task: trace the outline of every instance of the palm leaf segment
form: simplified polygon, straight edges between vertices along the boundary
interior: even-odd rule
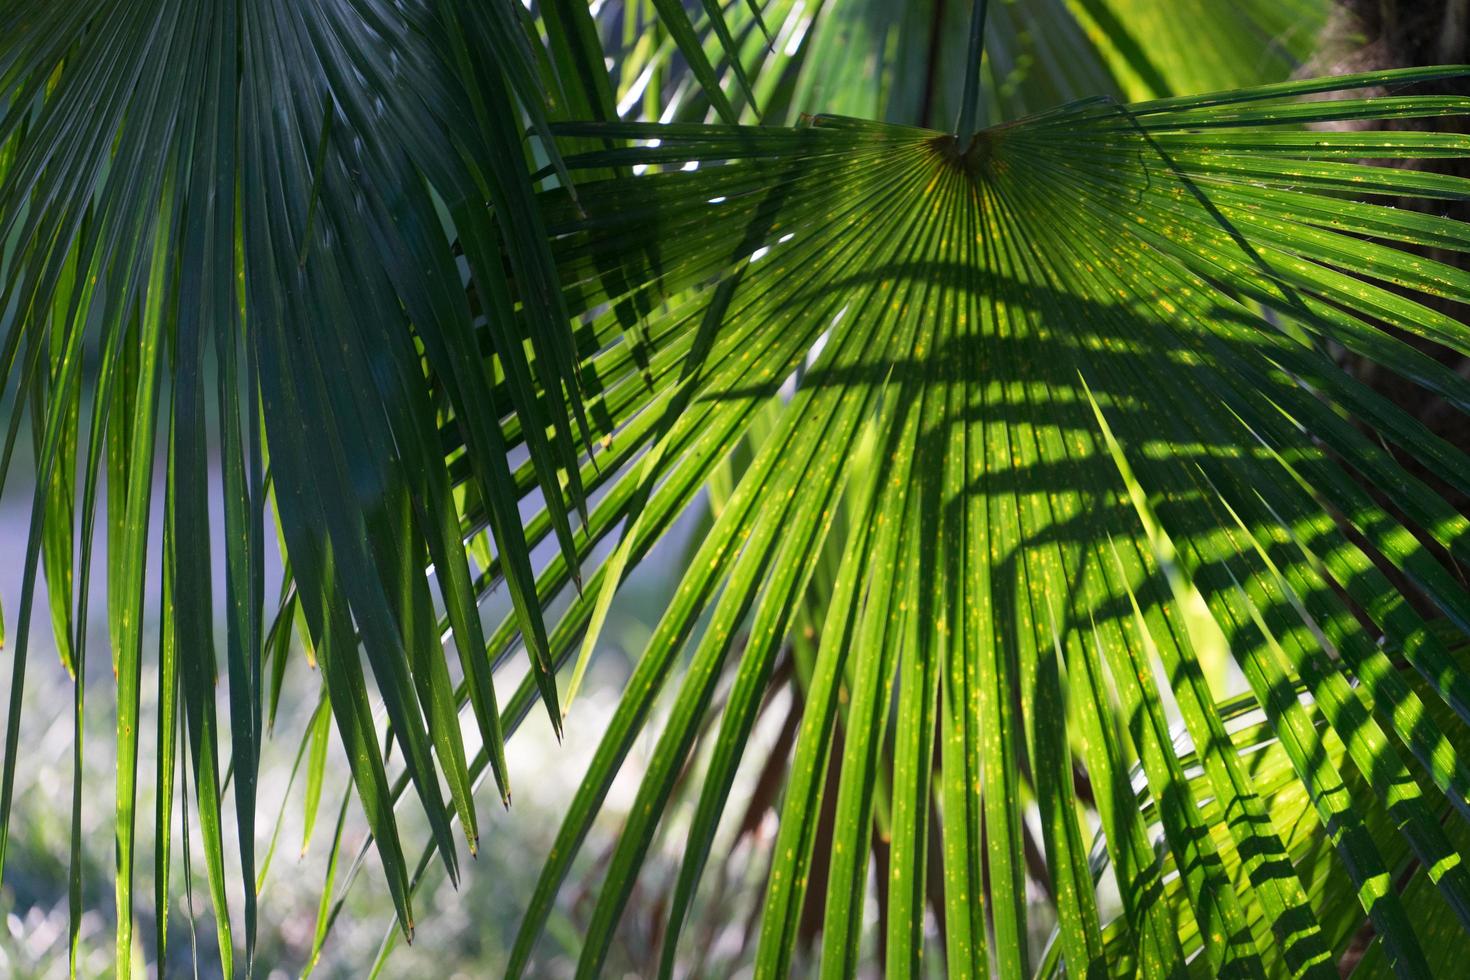
[[[666,683],[679,685],[590,924],[580,971],[595,973],[722,678],[732,684],[707,758],[671,911],[666,970],[772,671],[829,550],[841,556],[827,584],[761,922],[758,973],[777,977],[789,970],[803,902],[825,902],[821,966],[840,976],[858,965],[877,786],[891,786],[888,970],[898,976],[920,970],[926,874],[942,876],[948,971],[1016,975],[1029,965],[1023,819],[1034,805],[1059,918],[1057,954],[1072,974],[1101,969],[1121,951],[1147,975],[1177,971],[1197,956],[1216,974],[1328,973],[1356,928],[1272,812],[1199,664],[1226,651],[1247,682],[1260,720],[1336,856],[1330,866],[1371,922],[1388,963],[1405,975],[1427,975],[1423,906],[1442,904],[1459,930],[1470,929],[1470,882],[1462,857],[1470,778],[1463,754],[1470,701],[1463,664],[1386,576],[1404,575],[1449,622],[1466,626],[1470,599],[1453,571],[1465,558],[1465,519],[1395,459],[1402,451],[1449,488],[1470,486],[1467,459],[1335,366],[1328,343],[1362,353],[1463,408],[1466,382],[1380,327],[1470,351],[1468,329],[1420,300],[1470,296],[1464,272],[1395,247],[1400,242],[1463,250],[1470,240],[1458,222],[1357,200],[1377,196],[1464,197],[1464,180],[1346,161],[1464,153],[1461,135],[1303,131],[1292,124],[1465,113],[1463,98],[1312,98],[1364,86],[1428,81],[1445,73],[1415,71],[1122,106],[1086,102],[985,131],[966,147],[945,134],[827,117],[790,131],[700,125],[567,127],[567,135],[621,140],[623,147],[568,159],[569,167],[651,167],[638,178],[578,185],[586,220],[553,192],[546,216],[572,308],[591,311],[598,336],[624,337],[582,368],[612,440],[647,444],[626,508],[624,542],[568,616],[566,637],[579,631],[607,570],[638,559],[770,405],[777,419],[710,530],[636,669],[534,895],[511,972],[519,970],[612,780]],[[1115,916],[1100,903],[1072,770],[1090,773],[1097,830],[1124,903]],[[815,830],[830,766],[839,774],[825,890],[809,894]],[[1170,689],[1195,754],[1181,754],[1162,703]],[[1128,773],[1140,761],[1150,805],[1136,808]],[[942,868],[929,861],[930,804],[937,808]],[[1403,897],[1394,883],[1412,866],[1426,887]]]

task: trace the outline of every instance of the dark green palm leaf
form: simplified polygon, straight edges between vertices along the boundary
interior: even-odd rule
[[[0,868],[11,806],[32,591],[43,557],[64,659],[85,664],[86,580],[73,621],[67,581],[77,534],[90,555],[96,483],[105,457],[108,474],[109,612],[118,685],[118,969],[130,958],[143,582],[161,560],[173,582],[162,615],[178,647],[178,708],[188,743],[227,973],[231,946],[220,832],[221,748],[231,753],[244,880],[255,880],[255,788],[262,727],[264,513],[274,504],[330,699],[405,927],[412,928],[406,876],[357,646],[360,640],[449,871],[457,863],[437,774],[442,773],[473,850],[477,832],[456,704],[422,567],[434,564],[484,745],[507,794],[497,710],[464,540],[470,534],[451,487],[462,482],[490,528],[551,717],[561,720],[517,497],[529,488],[512,473],[499,417],[517,415],[559,547],[575,552],[568,510],[585,507],[576,447],[585,433],[571,336],[529,179],[521,112],[545,129],[541,93],[514,4],[237,3],[23,3],[0,13],[1,307],[0,390],[17,393],[0,475],[7,469],[23,403],[34,404],[38,478],[30,541],[5,555],[24,564],[0,800]],[[223,511],[229,738],[215,719],[216,674],[208,467],[218,444]],[[166,554],[147,554],[156,431],[167,417]],[[172,780],[173,689],[162,691],[160,781]],[[473,472],[451,477],[442,446],[466,446]],[[90,410],[85,468],[79,472],[78,409]],[[247,954],[255,932],[254,889],[244,889]],[[160,873],[167,877],[168,808],[160,809]],[[79,529],[69,508],[74,479],[86,486]],[[494,349],[503,383],[488,370],[480,351]],[[454,251],[468,259],[474,304]],[[442,413],[430,397],[431,385],[447,395]]]

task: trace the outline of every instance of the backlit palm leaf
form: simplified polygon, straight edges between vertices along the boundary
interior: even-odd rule
[[[1035,803],[1069,973],[1104,969],[1106,947],[1071,772],[1081,762],[1099,790],[1097,814],[1125,908],[1110,936],[1147,973],[1180,969],[1197,953],[1218,974],[1330,971],[1348,936],[1326,930],[1196,664],[1199,651],[1227,650],[1243,674],[1395,969],[1426,974],[1425,948],[1393,884],[1408,859],[1419,861],[1461,928],[1470,928],[1470,877],[1441,819],[1470,815],[1470,771],[1455,747],[1470,712],[1464,673],[1382,571],[1397,568],[1451,621],[1465,624],[1470,600],[1454,572],[1465,551],[1465,519],[1396,462],[1387,445],[1415,457],[1449,487],[1466,487],[1467,459],[1338,369],[1322,350],[1327,340],[1361,351],[1463,407],[1465,381],[1380,329],[1380,323],[1463,352],[1467,328],[1411,298],[1470,296],[1464,272],[1399,250],[1382,239],[1464,247],[1463,225],[1340,196],[1465,196],[1465,181],[1344,161],[1464,152],[1463,136],[1302,132],[1289,124],[1465,113],[1461,98],[1306,99],[1356,87],[1431,80],[1424,70],[1123,106],[1090,101],[983,132],[968,146],[945,134],[824,117],[795,130],[693,126],[567,127],[567,135],[621,139],[626,147],[569,159],[570,167],[661,167],[638,178],[578,185],[587,220],[550,197],[548,221],[573,308],[609,307],[592,324],[640,326],[582,370],[621,437],[650,443],[623,548],[635,562],[764,406],[777,399],[780,419],[719,516],[634,672],[533,899],[512,972],[518,971],[617,770],[667,682],[680,685],[589,926],[581,970],[595,973],[721,677],[735,678],[703,779],[673,912],[676,925],[696,885],[768,678],[834,528],[843,554],[821,629],[762,919],[758,973],[786,973],[802,901],[826,901],[822,969],[847,974],[859,961],[876,785],[891,784],[888,972],[919,970],[926,874],[943,874],[949,972],[968,976],[987,948],[1002,976],[1028,967],[1023,822]],[[825,894],[805,895],[826,766],[841,767]],[[1208,778],[1208,792],[1188,790],[1159,689],[1171,688]],[[1168,848],[1156,855],[1127,783],[1131,759],[1140,759]],[[1230,849],[1249,856],[1233,878],[1201,806],[1221,800]],[[1451,712],[1434,716],[1376,639],[1381,635]],[[945,867],[929,867],[930,802],[937,804]],[[555,633],[574,637],[590,590]]]

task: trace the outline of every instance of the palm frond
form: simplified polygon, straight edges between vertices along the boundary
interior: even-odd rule
[[[403,858],[358,648],[360,639],[447,869],[457,864],[438,774],[442,774],[472,851],[478,835],[456,706],[423,567],[433,562],[480,733],[508,795],[499,718],[465,541],[489,527],[548,711],[561,718],[517,498],[539,487],[559,548],[575,553],[570,512],[586,509],[576,449],[588,431],[576,378],[575,348],[529,176],[523,119],[541,134],[541,151],[557,166],[530,41],[511,3],[221,3],[152,2],[56,4],[23,0],[0,13],[0,235],[1,393],[15,398],[0,469],[2,483],[26,403],[33,405],[37,478],[29,540],[5,556],[26,566],[16,630],[0,802],[0,868],[9,827],[34,588],[43,560],[63,658],[77,677],[77,745],[82,729],[89,560],[105,459],[112,657],[118,681],[117,968],[126,973],[130,956],[145,582],[161,563],[166,578],[159,756],[160,786],[172,787],[175,731],[187,737],[226,972],[231,948],[221,839],[222,748],[229,748],[245,881],[256,879],[254,812],[263,709],[265,510],[274,508],[293,567],[292,603],[301,607],[405,930],[413,927]],[[227,738],[216,717],[209,445],[219,445],[229,717]],[[166,496],[164,554],[148,554],[152,500]],[[170,800],[160,798],[158,875],[167,890]],[[255,890],[243,890],[248,955],[255,931]],[[526,420],[512,444],[499,425],[505,415]],[[508,452],[524,445],[527,469],[513,473]],[[79,588],[67,587],[80,537]],[[167,453],[167,476],[154,477],[155,452]],[[71,511],[76,481],[82,485],[79,521]],[[160,956],[167,895],[160,894]],[[495,351],[496,376],[481,352]]]
[[[1470,103],[1457,97],[1319,98],[1363,87],[1422,83],[1459,74],[1445,68],[1316,81],[1131,105],[1092,100],[984,131],[967,147],[941,133],[822,116],[795,130],[691,125],[565,126],[567,137],[617,139],[622,148],[570,157],[569,167],[647,167],[642,177],[578,185],[585,220],[551,192],[547,215],[572,309],[587,310],[598,333],[637,318],[640,330],[583,367],[616,429],[649,445],[622,546],[634,563],[718,460],[735,450],[757,410],[777,403],[779,420],[711,529],[635,670],[531,901],[511,972],[527,967],[539,929],[619,767],[666,684],[679,684],[590,921],[580,973],[595,974],[721,677],[734,682],[705,768],[678,896],[686,904],[697,883],[770,673],[826,547],[835,540],[843,556],[824,616],[775,851],[757,964],[761,976],[789,970],[827,765],[841,767],[826,897],[822,969],[845,975],[859,962],[876,785],[891,779],[888,970],[904,975],[919,969],[931,803],[940,814],[949,970],[965,976],[989,953],[1003,976],[1029,966],[1023,823],[1035,804],[1068,973],[1101,969],[1119,942],[1145,972],[1179,970],[1197,955],[1215,974],[1329,971],[1346,938],[1323,930],[1321,914],[1219,714],[1198,657],[1218,649],[1238,666],[1393,966],[1425,974],[1425,945],[1392,882],[1411,854],[1462,928],[1470,928],[1470,879],[1441,819],[1443,805],[1470,816],[1470,771],[1456,749],[1470,706],[1455,660],[1384,572],[1403,573],[1449,621],[1465,626],[1464,519],[1386,447],[1418,461],[1449,488],[1467,486],[1466,458],[1343,372],[1323,348],[1342,343],[1463,407],[1465,382],[1382,327],[1464,352],[1467,328],[1415,298],[1466,299],[1465,273],[1380,241],[1463,243],[1462,225],[1341,195],[1464,197],[1464,180],[1341,159],[1463,152],[1464,137],[1297,131],[1290,124],[1464,114]],[[1078,762],[1113,800],[1096,808],[1126,909],[1106,941],[1071,773]],[[1169,734],[1161,687],[1171,689],[1209,782],[1197,795]],[[556,632],[572,639],[608,581],[603,565]],[[1382,636],[1451,713],[1433,716],[1375,637]],[[1233,875],[1206,821],[1217,799],[1243,870]],[[1140,760],[1156,811],[1135,810],[1126,774]],[[1151,849],[1149,820],[1161,822],[1167,850]],[[1380,806],[1392,832],[1366,818]]]

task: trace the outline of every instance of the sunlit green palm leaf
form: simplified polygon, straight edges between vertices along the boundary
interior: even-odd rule
[[[649,374],[607,354],[584,369],[605,391],[642,393],[603,401],[633,439],[660,432],[657,463],[635,474],[652,492],[626,546],[636,561],[657,534],[647,515],[679,501],[689,474],[735,448],[755,408],[777,400],[780,420],[716,521],[635,671],[532,901],[511,971],[524,969],[542,920],[623,759],[667,683],[680,684],[591,922],[581,969],[596,971],[720,677],[736,672],[687,849],[692,885],[709,848],[764,685],[845,495],[856,502],[824,642],[796,771],[819,773],[832,736],[835,683],[848,705],[826,905],[823,969],[847,974],[859,960],[875,787],[895,697],[889,971],[917,970],[926,847],[929,801],[936,798],[948,855],[985,846],[989,885],[949,864],[942,871],[953,909],[986,907],[1003,975],[1028,966],[1022,804],[1035,802],[1068,972],[1102,968],[1105,946],[1070,774],[1079,760],[1108,788],[1141,758],[1167,847],[1155,856],[1125,805],[1101,808],[1107,849],[1123,879],[1129,953],[1151,970],[1178,967],[1198,950],[1213,973],[1252,974],[1330,970],[1345,937],[1323,931],[1317,907],[1223,730],[1197,656],[1217,648],[1238,664],[1392,963],[1405,974],[1426,973],[1425,945],[1391,883],[1402,853],[1421,861],[1449,913],[1470,929],[1470,880],[1435,800],[1470,814],[1470,770],[1454,746],[1470,713],[1463,674],[1379,567],[1403,572],[1450,621],[1466,624],[1470,598],[1454,576],[1466,548],[1465,520],[1380,445],[1381,438],[1457,489],[1470,481],[1466,458],[1342,372],[1323,351],[1328,339],[1366,353],[1463,407],[1465,381],[1380,329],[1383,324],[1463,352],[1470,330],[1410,296],[1470,297],[1464,272],[1372,240],[1399,212],[1338,194],[1466,196],[1470,184],[1414,171],[1371,169],[1339,158],[1464,152],[1463,137],[1323,132],[1301,140],[1291,123],[1465,114],[1462,98],[1307,99],[1356,87],[1429,81],[1453,72],[1415,71],[1146,103],[1085,102],[983,132],[967,147],[944,134],[824,117],[795,130],[693,126],[565,127],[568,136],[623,139],[625,148],[571,158],[571,167],[653,167],[640,178],[579,186],[586,219],[549,197],[548,222],[575,309],[612,304],[594,325],[643,308]],[[821,779],[791,784],[773,867],[758,972],[787,970]],[[1172,687],[1206,769],[1210,794],[1195,796],[1170,738],[1159,686]],[[1225,805],[1230,846],[1251,858],[1236,875],[1208,830],[1208,795]],[[1433,716],[1374,639],[1390,642],[1450,713]],[[1455,221],[1418,215],[1399,241],[1464,241]],[[949,937],[952,969],[974,961],[985,920]],[[572,636],[592,599],[585,594],[569,614]],[[928,777],[937,723],[940,773]],[[1362,815],[1380,805],[1391,832]],[[867,431],[874,456],[852,452]]]

